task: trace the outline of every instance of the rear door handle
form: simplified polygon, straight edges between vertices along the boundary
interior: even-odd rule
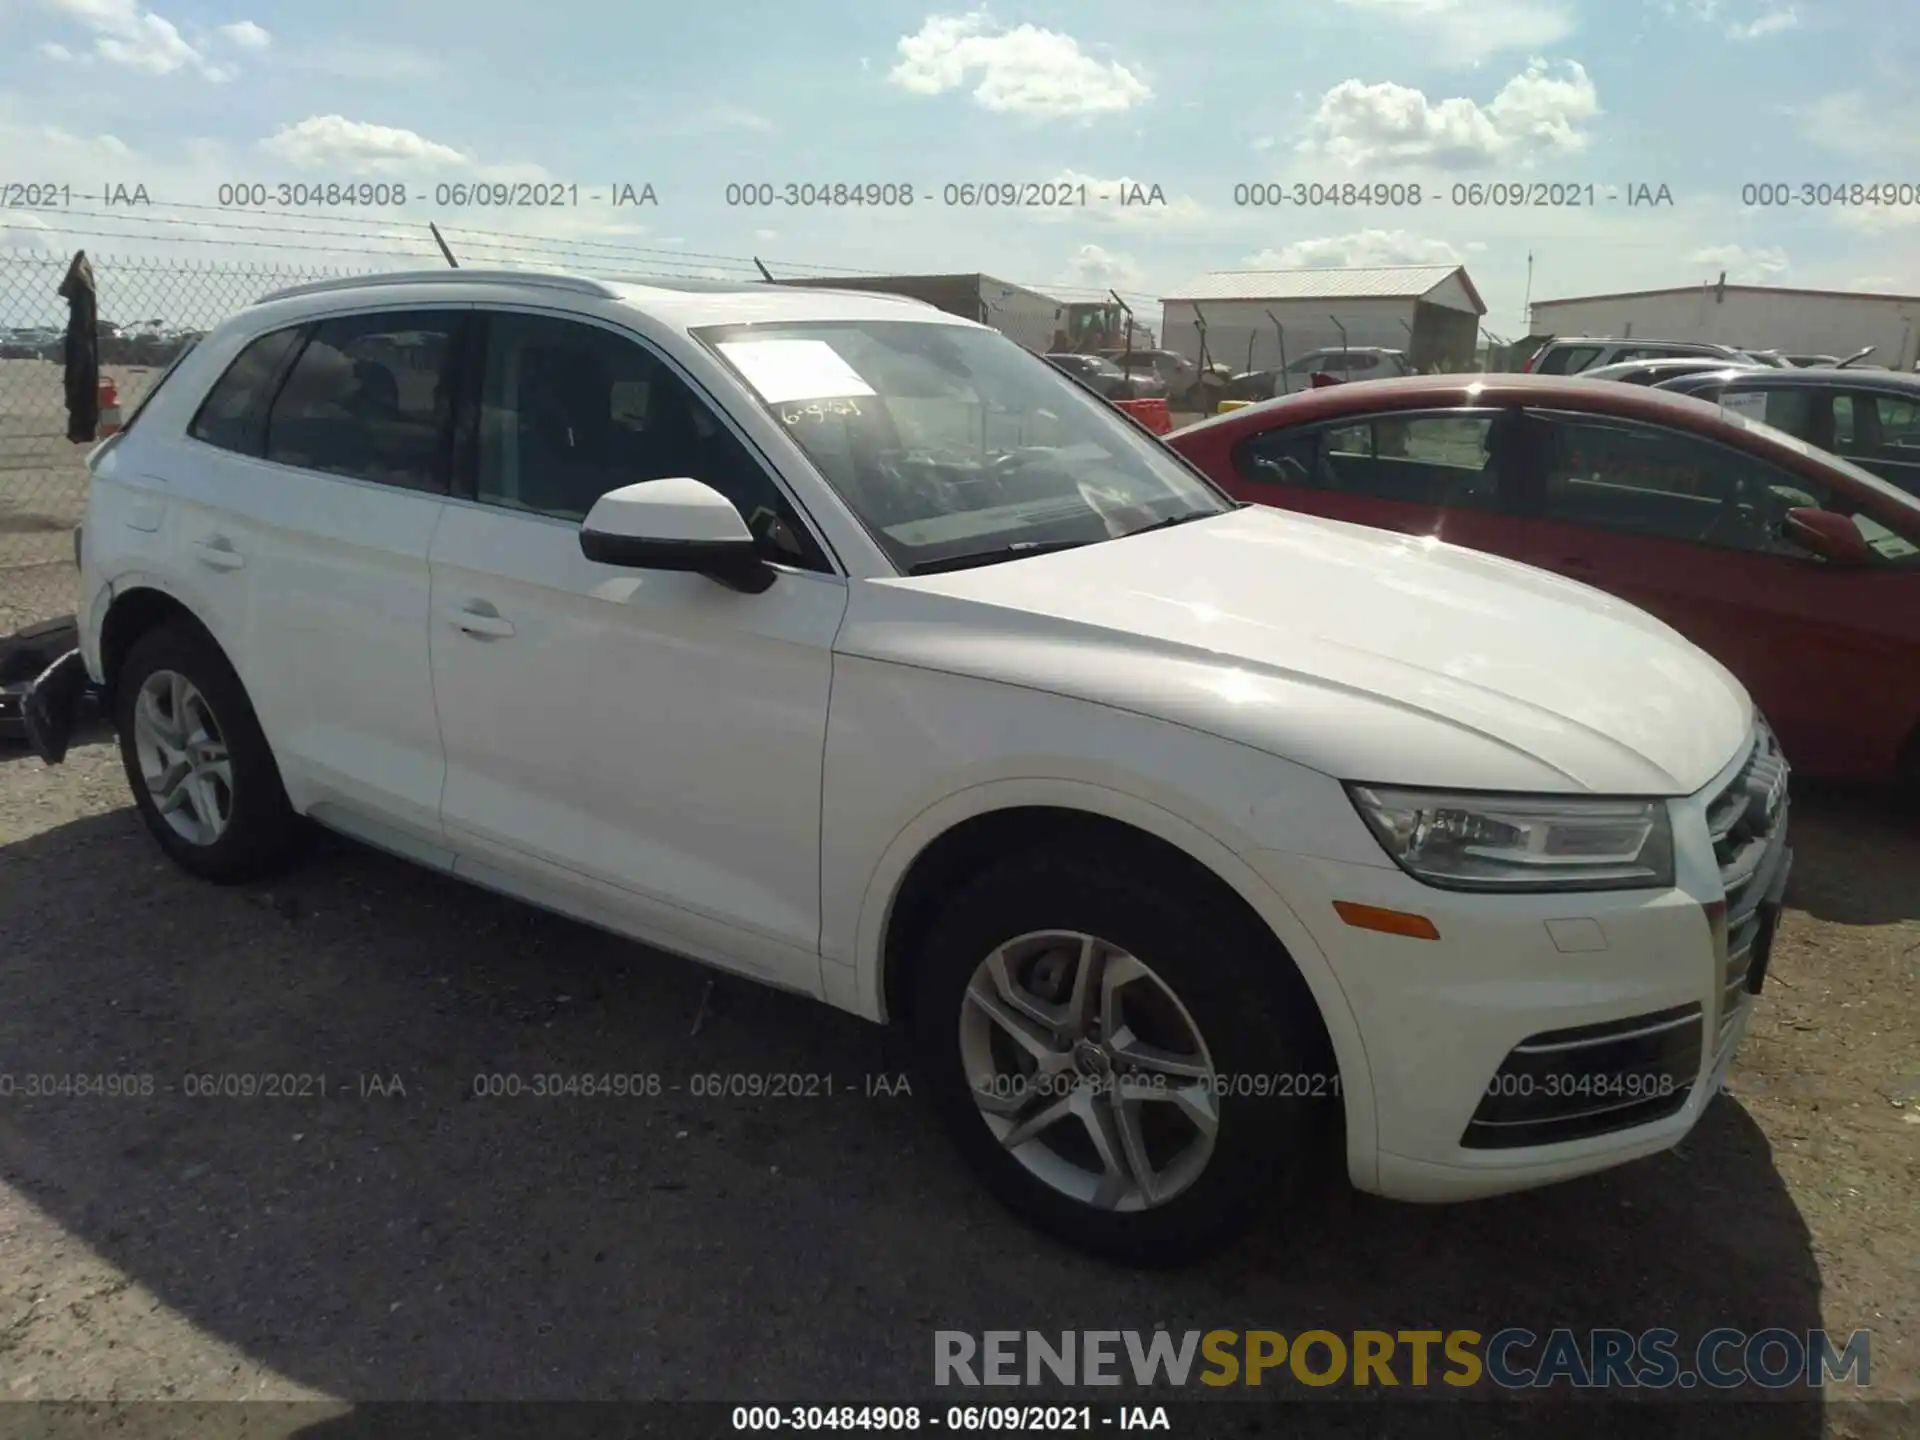
[[[233,549],[231,542],[224,537],[216,537],[209,540],[195,542],[192,547],[196,559],[210,568],[222,570],[237,570],[243,567],[245,559]]]
[[[1559,568],[1572,571],[1589,572],[1595,568],[1593,562],[1581,557],[1569,557],[1559,560]]]
[[[467,634],[482,638],[505,638],[515,634],[515,627],[507,620],[491,610],[467,607],[447,610],[444,617],[455,628]]]

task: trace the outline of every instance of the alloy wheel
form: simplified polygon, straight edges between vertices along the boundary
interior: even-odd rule
[[[157,812],[179,837],[194,846],[212,846],[225,834],[233,814],[232,764],[225,738],[205,696],[184,675],[163,668],[147,675],[133,705],[134,740],[141,778]]]
[[[1168,984],[1138,957],[1096,936],[1071,930],[1029,933],[998,947],[976,966],[958,1016],[961,1059],[980,1115],[1006,1152],[1051,1189],[1097,1209],[1127,1212],[1162,1206],[1192,1185],[1206,1169],[1218,1135],[1218,1078],[1198,1025]]]

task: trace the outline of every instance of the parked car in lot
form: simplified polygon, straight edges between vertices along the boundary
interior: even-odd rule
[[[1697,357],[1675,358],[1668,357],[1625,361],[1577,372],[1581,380],[1601,380],[1645,386],[1657,385],[1664,381],[1705,372],[1726,373],[1731,367],[1720,357]],[[1771,367],[1752,365],[1738,368],[1759,373],[1771,373]]]
[[[1069,353],[1056,353],[1045,356],[1048,362],[1078,379],[1108,399],[1136,399],[1165,398],[1165,385],[1157,376],[1143,371],[1130,375],[1113,362],[1097,355]]]
[[[1434,539],[1535,565],[1618,596],[1661,618],[1723,661],[1753,693],[1798,768],[1837,777],[1883,781],[1920,772],[1920,502],[1857,465],[1714,406],[1649,389],[1566,378],[1509,376],[1428,377],[1333,389],[1256,406],[1174,432],[1169,443],[1239,498]],[[1457,657],[1454,663],[1478,674],[1481,662]]]
[[[1845,357],[1823,354],[1788,354],[1781,357],[1789,367],[1802,368],[1886,368],[1869,364],[1869,357],[1877,352],[1878,346],[1870,345]]]
[[[1910,494],[1920,496],[1920,376],[1885,370],[1853,368],[1768,371],[1714,370],[1663,381],[1661,389],[1713,402],[1782,430],[1884,477]]]
[[[90,452],[78,649],[35,686],[27,706],[43,756],[64,742],[61,687],[90,676],[113,714],[139,814],[161,849],[194,875],[230,883],[285,865],[310,820],[451,874],[900,1028],[956,1145],[1000,1198],[1075,1244],[1137,1257],[1187,1254],[1233,1232],[1281,1177],[1333,1159],[1361,1189],[1413,1200],[1462,1199],[1562,1180],[1673,1146],[1717,1090],[1760,992],[1789,863],[1785,760],[1740,681],[1668,626],[1591,588],[1478,553],[1235,502],[1110,406],[989,328],[896,297],[717,282],[627,282],[461,269],[321,282],[272,295],[228,320],[177,362],[122,433]],[[1305,407],[1393,395],[1393,381],[1319,391]]]
[[[1581,337],[1553,337],[1533,353],[1522,366],[1522,374],[1567,375],[1634,360],[1699,357],[1720,359],[1728,363],[1766,364],[1751,353],[1714,343]]]
[[[1277,395],[1310,388],[1314,374],[1329,374],[1341,381],[1395,377],[1414,373],[1404,351],[1375,347],[1331,348],[1310,351],[1291,361],[1282,369],[1264,369],[1236,374],[1229,385],[1227,398],[1254,400],[1272,399]]]
[[[1132,376],[1156,380],[1162,388],[1157,393],[1164,395],[1175,408],[1211,413],[1219,399],[1228,398],[1229,373],[1225,367],[1216,364],[1205,367],[1174,350],[1109,350],[1101,352],[1102,357],[1113,362]],[[1149,398],[1143,390],[1138,398]]]

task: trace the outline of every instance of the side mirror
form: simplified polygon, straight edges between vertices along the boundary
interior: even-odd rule
[[[683,477],[643,481],[608,492],[597,500],[580,527],[580,547],[586,559],[624,569],[677,571],[701,574],[742,593],[759,594],[771,587],[776,573],[760,554],[751,530],[733,503],[715,489],[695,479]]]
[[[1800,507],[1788,511],[1782,526],[1785,536],[1804,549],[1836,564],[1852,567],[1870,564],[1875,554],[1851,520],[1837,513],[1816,508]]]

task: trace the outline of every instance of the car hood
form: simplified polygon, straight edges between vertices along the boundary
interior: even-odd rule
[[[1737,679],[1668,626],[1623,601],[1540,570],[1439,542],[1254,506],[1145,535],[951,573],[876,581],[850,609],[837,651],[1041,689],[1144,713],[1250,745],[1343,779],[1442,787],[1648,795],[1693,793],[1727,764],[1749,732],[1753,706]]]

